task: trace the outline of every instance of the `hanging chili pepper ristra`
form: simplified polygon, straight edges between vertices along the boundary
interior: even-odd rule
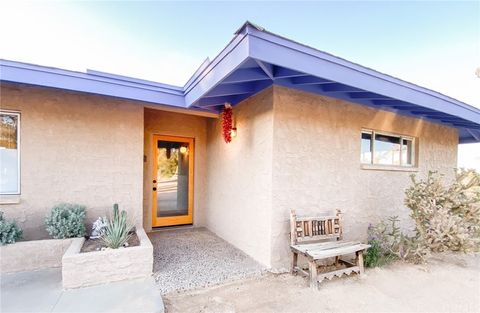
[[[226,143],[230,143],[232,140],[233,119],[233,113],[232,106],[228,103],[226,103],[222,113],[222,123],[223,137]]]

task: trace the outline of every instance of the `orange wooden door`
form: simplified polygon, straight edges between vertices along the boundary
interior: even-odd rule
[[[153,150],[153,169],[152,190],[153,194],[152,213],[152,226],[155,227],[192,224],[193,220],[193,203],[194,169],[194,139],[185,137],[154,135],[152,148]]]

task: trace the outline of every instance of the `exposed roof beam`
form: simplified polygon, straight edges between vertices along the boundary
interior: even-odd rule
[[[442,122],[447,123],[449,123],[455,126],[468,128],[473,129],[480,129],[480,126],[474,125],[476,124],[465,123],[450,121],[443,121],[442,119]]]
[[[376,105],[389,106],[395,106],[402,107],[400,106],[408,107],[412,106],[412,104],[402,101],[394,99],[384,99],[382,100],[372,100],[372,103]]]
[[[195,106],[200,107],[207,107],[219,105],[222,105],[227,102],[234,102],[237,98],[241,96],[242,95],[236,95],[232,96],[222,96],[206,98],[202,98],[195,103],[194,104]]]
[[[363,90],[350,86],[345,85],[336,83],[337,84],[324,84],[320,86],[321,90],[322,90],[325,92],[362,92]]]
[[[236,95],[241,94],[250,93],[254,91],[253,85],[248,83],[246,84],[223,84],[216,86],[213,90],[208,93],[204,97],[208,98],[211,97],[225,96],[232,95]]]
[[[274,78],[274,66],[268,63],[266,63],[262,61],[255,59],[256,62],[259,66],[269,78],[273,80]]]
[[[398,110],[405,110],[410,111],[415,109],[417,107],[410,105],[404,105],[406,106],[400,105],[392,105],[394,106],[389,106],[391,107]]]
[[[324,79],[312,76],[301,76],[299,77],[294,77],[290,78],[291,83],[296,85],[300,85],[319,84],[323,84],[336,83],[325,79]]]
[[[224,84],[233,83],[246,82],[260,80],[265,80],[270,79],[265,73],[264,71],[259,68],[249,68],[245,69],[239,69],[234,72],[221,82]]]
[[[432,116],[451,116],[443,113],[430,110],[419,110],[417,109],[411,112],[414,114],[420,114]]]
[[[469,129],[467,129],[467,132],[471,134],[475,139],[476,141],[480,141],[480,134],[476,132]]]
[[[293,70],[287,68],[275,66],[274,69],[274,77],[277,78],[297,77],[300,76],[306,76],[307,74]]]
[[[388,100],[389,98],[385,96],[370,92],[356,92],[352,93],[348,93],[351,98],[358,99],[383,99]]]

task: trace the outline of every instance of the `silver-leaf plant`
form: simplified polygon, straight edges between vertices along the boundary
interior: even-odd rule
[[[85,225],[86,207],[78,204],[63,203],[53,207],[45,218],[46,230],[53,238],[58,239],[81,237],[85,235],[86,231]]]
[[[15,220],[6,220],[3,215],[4,214],[1,210],[0,213],[0,244],[3,245],[15,243],[18,240],[22,238],[23,232],[19,226],[17,225]]]

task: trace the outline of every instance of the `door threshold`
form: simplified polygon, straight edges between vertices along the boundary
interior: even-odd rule
[[[152,227],[152,228],[150,232],[152,233],[154,232],[158,232],[174,230],[184,229],[199,228],[192,224],[188,224],[186,225],[178,225],[170,226]]]

